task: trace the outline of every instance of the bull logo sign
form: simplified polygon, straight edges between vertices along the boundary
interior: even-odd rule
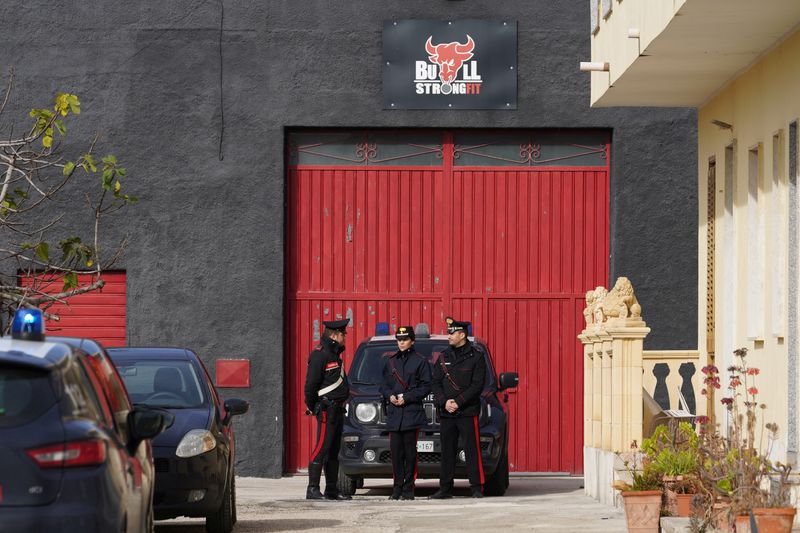
[[[432,34],[425,43],[424,48],[428,55],[428,61],[416,61],[415,90],[416,94],[476,94],[480,94],[482,80],[478,72],[478,63],[473,59],[476,43],[471,36],[466,35],[466,42],[453,41],[434,44]]]

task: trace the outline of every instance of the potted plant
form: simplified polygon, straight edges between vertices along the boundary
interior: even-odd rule
[[[665,514],[684,517],[688,517],[690,513],[690,503],[697,490],[697,475],[698,467],[697,458],[699,438],[691,424],[686,422],[678,422],[673,420],[667,425],[657,427],[651,437],[643,441],[642,450],[652,462],[653,467],[662,477],[666,498]]]
[[[735,351],[736,364],[728,368],[729,375],[728,395],[720,400],[729,412],[728,433],[724,436],[706,421],[702,421],[698,448],[700,481],[705,490],[705,502],[729,502],[727,525],[735,524],[737,533],[750,530],[750,523],[756,523],[759,533],[790,532],[796,509],[789,506],[788,489],[788,477],[792,467],[779,463],[773,463],[770,459],[773,444],[777,438],[778,428],[776,424],[759,424],[759,419],[763,420],[766,405],[757,401],[758,390],[755,382],[760,370],[748,364],[746,347]],[[706,367],[702,370],[707,376],[705,383],[717,378],[715,368]],[[703,531],[702,527],[711,520],[693,520],[693,530]],[[706,511],[704,519],[709,518]]]
[[[658,533],[661,509],[663,483],[661,474],[653,465],[647,456],[641,453],[635,441],[631,447],[631,452],[624,457],[622,453],[617,454],[622,460],[629,481],[618,480],[613,485],[615,489],[620,490],[623,500],[628,531],[639,533]]]

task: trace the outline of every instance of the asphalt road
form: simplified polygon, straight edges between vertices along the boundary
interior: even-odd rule
[[[512,476],[510,488],[504,497],[471,499],[465,480],[456,483],[455,499],[441,501],[424,499],[436,490],[438,483],[433,480],[419,481],[417,487],[417,499],[413,501],[387,501],[391,488],[391,480],[366,480],[364,489],[359,489],[351,502],[312,502],[304,499],[307,477],[297,476],[278,479],[237,478],[238,521],[233,531],[239,533],[290,531],[409,532],[475,531],[547,531],[593,533],[626,531],[624,512],[600,504],[583,494],[582,479],[566,477]],[[204,533],[204,521],[196,519],[176,519],[157,522],[156,533]]]

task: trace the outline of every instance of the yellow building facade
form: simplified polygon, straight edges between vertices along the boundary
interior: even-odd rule
[[[733,363],[733,349],[748,347],[750,364],[762,370],[758,378],[759,400],[767,404],[766,418],[780,426],[780,440],[774,448],[775,459],[795,461],[800,439],[800,340],[798,330],[800,319],[800,191],[798,187],[798,126],[800,103],[800,1],[747,2],[739,0],[591,0],[592,53],[580,67],[590,72],[592,106],[684,106],[697,108],[698,118],[698,306],[698,348],[701,364],[713,363],[720,368],[724,384],[711,405],[717,421],[724,425],[727,412],[718,400],[725,394],[726,368]],[[645,308],[658,302],[641,302]]]

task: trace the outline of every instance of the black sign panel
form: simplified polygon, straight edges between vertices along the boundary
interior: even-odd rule
[[[383,37],[383,92],[385,109],[517,109],[517,21],[461,20],[457,21],[397,20],[384,22]]]

